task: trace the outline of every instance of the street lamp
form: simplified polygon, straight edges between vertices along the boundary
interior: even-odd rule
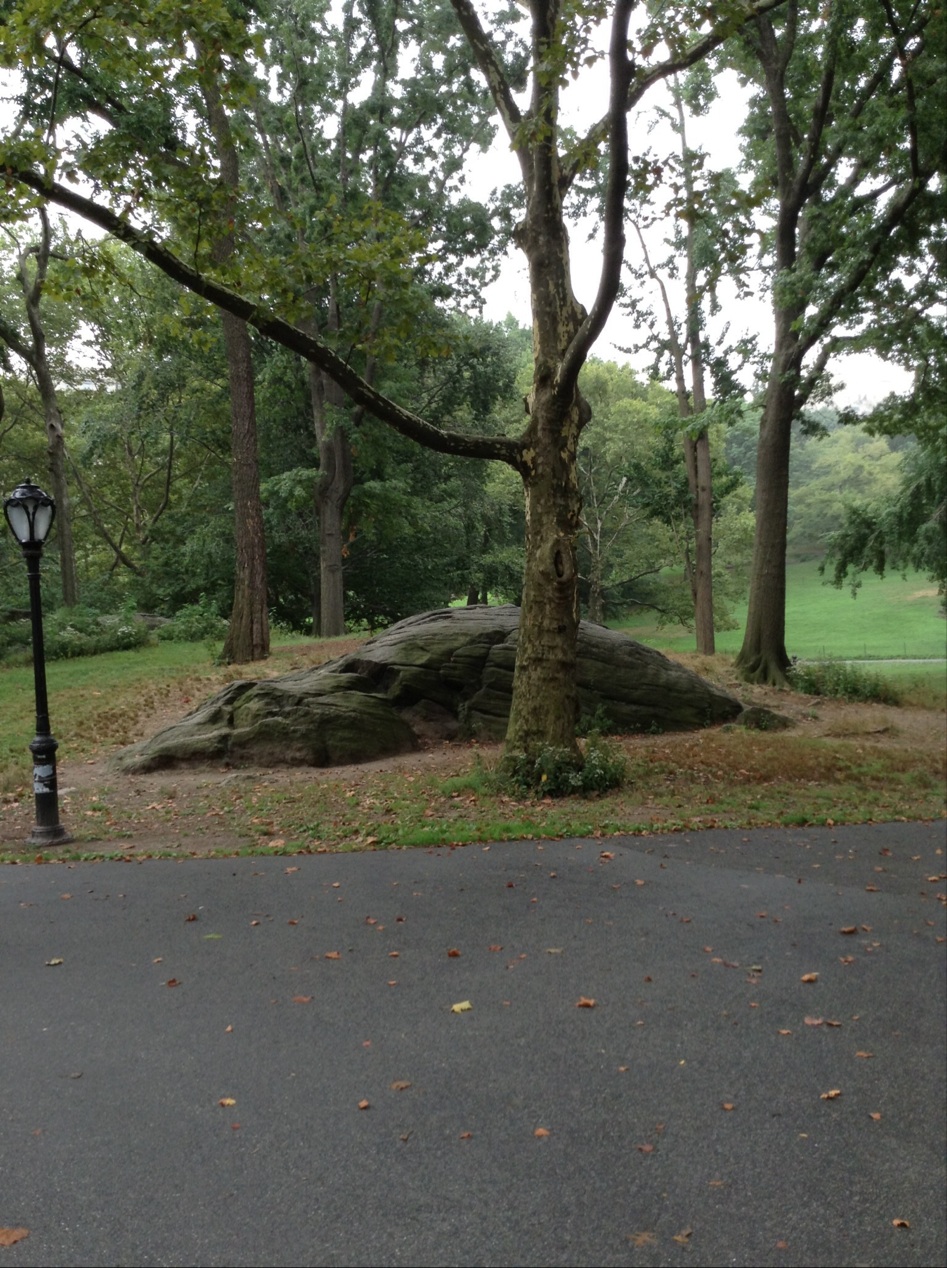
[[[37,819],[27,844],[56,846],[73,840],[59,820],[56,756],[58,745],[50,731],[48,712],[40,585],[40,557],[55,515],[55,503],[51,497],[27,479],[22,482],[4,502],[4,510],[9,527],[23,550],[29,583],[36,710],[36,736],[29,746],[33,756],[33,780]]]

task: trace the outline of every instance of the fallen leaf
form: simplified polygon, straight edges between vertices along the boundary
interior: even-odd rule
[[[675,1242],[681,1245],[687,1245],[693,1233],[693,1228],[687,1227],[671,1237]]]
[[[189,913],[185,918],[185,922],[194,922],[198,920],[198,915],[195,913]]]
[[[902,1219],[896,1218],[892,1220],[893,1225],[898,1228],[910,1228],[911,1226],[909,1221]]]
[[[646,1155],[654,1152],[654,1145],[650,1143],[636,1145],[636,1149],[640,1152]]]
[[[596,999],[581,996],[580,997],[576,1004],[576,1008],[594,1008],[596,1005]]]
[[[789,1029],[779,1029],[778,1034],[782,1036],[788,1036],[792,1034],[792,1031]]]
[[[727,1112],[732,1112],[735,1108],[735,1103],[728,1102],[724,1102],[722,1105],[722,1109]]]
[[[172,988],[179,986],[181,984],[179,979],[171,978],[166,981],[165,984],[167,987]]]
[[[539,1127],[534,1130],[534,1137],[539,1138],[544,1138],[548,1137],[552,1134],[549,1129],[543,1127]]]
[[[627,1239],[636,1247],[640,1248],[651,1245],[656,1244],[656,1238],[654,1233],[650,1231],[643,1231],[626,1235]]]
[[[71,893],[64,893],[60,895],[60,900],[69,900],[73,897]],[[930,878],[929,879],[935,880],[938,878]]]
[[[839,932],[844,935],[854,935],[857,931],[857,927],[853,925],[840,928]]]
[[[856,1051],[855,1055],[857,1058],[868,1059],[872,1059],[874,1055],[871,1051],[859,1050],[861,1051]]]
[[[242,1124],[238,1123],[231,1123],[231,1130],[240,1130]]]
[[[400,951],[392,951],[388,953],[389,958],[400,958]]]
[[[411,1082],[406,1080],[396,1080],[389,1085],[392,1091],[404,1091],[412,1086]]]
[[[641,879],[636,879],[635,882],[636,886],[641,887],[645,885],[645,880]]]
[[[472,1139],[473,1133],[469,1131],[464,1132],[460,1133],[459,1138],[462,1140],[467,1140]]]
[[[605,851],[601,851],[599,857],[604,860],[611,860],[615,857],[613,852]]]
[[[221,1107],[231,1107],[237,1104],[235,1098],[229,1097],[223,1097],[218,1100],[218,1105]]]
[[[251,927],[255,927],[259,926],[261,922],[258,920],[252,920],[250,923]]]
[[[337,960],[341,959],[341,953],[338,951],[331,951],[324,954],[324,958],[331,960]]]
[[[367,1110],[370,1106],[370,1102],[366,1099],[363,1099],[358,1102],[358,1110]]]
[[[788,1242],[784,1240],[778,1240],[775,1244],[775,1249],[785,1250],[789,1248]]]
[[[563,948],[559,947],[549,947],[545,949],[545,953],[553,955],[560,954],[563,952]]]
[[[451,1013],[460,1013],[472,1010],[473,1006],[469,1000],[456,1003],[451,1006]]]
[[[882,1117],[881,1112],[870,1112],[869,1116],[872,1120],[876,1122],[881,1121]]]
[[[393,987],[397,985],[397,980],[389,980],[388,979],[387,984],[389,987]]]
[[[298,866],[291,866],[284,869],[284,874],[290,874],[298,872],[299,870]]]
[[[716,1188],[721,1188],[725,1186],[725,1181],[721,1179],[713,1179],[708,1182],[709,1187]]]
[[[843,1025],[840,1021],[833,1019],[826,1019],[824,1024],[828,1027],[835,1028],[839,1028]]]
[[[628,1072],[629,1068],[628,1066],[618,1066],[618,1072],[623,1073]]]
[[[872,884],[870,884],[865,886],[865,892],[879,892],[878,887]]]
[[[293,926],[298,925],[298,919],[293,918],[287,920],[287,924]]]
[[[456,958],[461,956],[460,950],[456,948],[450,948],[447,952],[448,957],[452,958]]]
[[[808,1026],[820,1026],[824,1024],[824,1020],[822,1017],[806,1016],[804,1019],[804,1024]]]
[[[801,976],[800,980],[804,983],[815,983],[818,979],[818,973],[813,972],[811,973],[807,973]]]
[[[58,966],[64,964],[64,958],[58,957],[49,960],[45,962],[46,966]]]
[[[292,997],[292,1002],[299,1004],[307,1004],[313,1001],[313,995],[296,995]]]
[[[24,1239],[29,1236],[30,1230],[24,1227],[0,1227],[0,1246],[10,1246]]]
[[[233,1031],[233,1026],[234,1025],[230,1024],[225,1028],[225,1033],[232,1033]]]
[[[832,1089],[820,1095],[820,1099],[827,1100],[837,1099],[842,1094],[840,1089]]]
[[[498,944],[493,944],[488,947],[489,952],[500,952],[503,950],[503,946]]]

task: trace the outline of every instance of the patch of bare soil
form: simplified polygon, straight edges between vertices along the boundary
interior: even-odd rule
[[[58,767],[62,818],[80,842],[95,847],[121,848],[127,841],[129,854],[147,855],[178,847],[194,855],[236,851],[256,840],[250,821],[245,832],[235,831],[217,809],[235,781],[265,785],[269,794],[328,781],[365,785],[377,773],[402,772],[405,777],[435,774],[444,779],[466,772],[478,756],[488,764],[499,756],[501,745],[472,741],[435,744],[412,753],[353,766],[322,768],[300,767],[234,768],[229,765],[182,767],[141,775],[117,775],[107,767],[112,749],[81,763],[65,757]],[[759,705],[792,720],[792,735],[856,741],[886,751],[921,750],[943,753],[947,736],[947,719],[943,711],[872,704],[855,704],[724,680],[702,658],[680,656],[680,660],[732,691],[746,705]],[[19,844],[28,836],[33,824],[33,800],[27,789],[19,796],[8,796],[0,807],[0,841],[8,845]],[[315,661],[297,647],[276,650],[267,665],[266,676],[273,676]],[[144,719],[135,738],[144,738],[179,718],[186,709],[178,703]],[[687,744],[690,732],[661,736],[663,750]],[[337,641],[332,653],[338,656],[354,649],[361,640]],[[653,742],[644,736],[626,738],[627,747]]]

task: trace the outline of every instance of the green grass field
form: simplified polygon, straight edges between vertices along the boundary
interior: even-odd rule
[[[787,570],[787,651],[802,659],[863,659],[944,658],[947,651],[947,622],[942,615],[934,584],[919,573],[904,578],[893,574],[882,580],[873,575],[866,577],[854,599],[849,588],[837,589],[825,583],[815,562],[790,565]],[[650,613],[617,625],[641,641],[662,650],[685,652],[694,650],[694,632],[672,626],[659,628]],[[716,651],[735,654],[741,646],[746,612],[745,603],[733,612],[739,628],[717,633]]]

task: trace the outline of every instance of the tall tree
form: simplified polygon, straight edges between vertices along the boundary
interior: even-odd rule
[[[785,568],[791,425],[822,385],[832,354],[858,343],[860,326],[882,308],[944,213],[935,177],[944,170],[945,150],[939,98],[946,73],[944,10],[916,0],[817,0],[789,0],[781,12],[759,16],[744,29],[738,67],[755,89],[746,134],[746,158],[754,174],[754,187],[772,213],[765,245],[772,284],[774,335],[758,443],[756,493],[756,536],[746,631],[736,664],[749,681],[782,684],[790,661],[785,644]]]
[[[615,303],[624,251],[624,203],[628,166],[627,113],[654,83],[699,61],[751,16],[775,6],[772,0],[755,5],[721,3],[714,8],[707,31],[692,41],[677,37],[665,61],[637,66],[654,46],[647,21],[631,41],[628,30],[635,0],[616,0],[607,50],[609,101],[606,116],[575,146],[559,124],[562,89],[587,61],[598,61],[591,42],[597,23],[597,9],[563,9],[557,0],[530,0],[529,87],[525,107],[519,105],[498,37],[491,35],[469,0],[451,0],[454,12],[486,82],[520,168],[523,215],[514,236],[528,263],[533,335],[533,364],[526,426],[518,437],[475,436],[436,425],[384,396],[351,367],[346,358],[284,316],[246,272],[221,274],[204,254],[186,259],[133,220],[112,189],[80,194],[49,175],[41,163],[55,157],[41,138],[8,138],[0,153],[11,190],[31,189],[78,212],[129,244],[174,279],[310,360],[340,385],[355,402],[409,438],[443,452],[507,462],[523,479],[526,509],[526,549],[520,629],[507,746],[512,753],[533,752],[548,744],[581,758],[574,738],[578,706],[575,673],[578,616],[575,544],[580,512],[576,458],[579,437],[591,414],[579,388],[579,374]],[[603,146],[609,173],[602,220],[603,263],[593,304],[587,311],[574,297],[563,201],[583,166],[601,160]],[[167,66],[180,76],[180,38],[148,64]],[[707,21],[707,6],[681,5],[682,29]],[[214,15],[217,39],[226,39],[229,14]],[[23,26],[5,44],[24,55]],[[37,56],[32,23],[26,45],[30,59]],[[110,28],[109,37],[128,46],[127,34]],[[239,29],[233,34],[242,54],[248,43]],[[206,24],[212,6],[201,6],[200,21]],[[110,9],[101,22],[113,22]]]

